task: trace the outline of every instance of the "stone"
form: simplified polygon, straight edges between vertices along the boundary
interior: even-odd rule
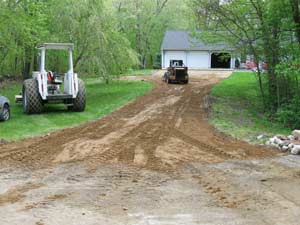
[[[275,141],[275,139],[274,138],[270,138],[269,142],[272,143],[276,142]]]
[[[294,130],[292,133],[293,137],[294,135],[295,140],[300,140],[300,130]]]
[[[275,143],[279,146],[283,146],[284,143],[285,142],[281,140],[277,138],[276,140],[275,138]]]
[[[300,141],[298,140],[291,140],[293,141],[289,141],[295,145],[300,145]]]
[[[257,136],[257,140],[262,140],[260,139],[268,138],[268,136],[264,134],[260,134],[262,135]]]
[[[283,146],[281,149],[282,152],[286,152],[290,150],[291,149],[287,146]]]
[[[290,140],[295,140],[294,136],[292,135],[290,135],[286,137]]]
[[[276,148],[280,149],[279,145],[275,143],[271,143],[271,147],[272,146]]]
[[[300,145],[296,145],[292,148],[291,153],[291,154],[296,155],[300,155]]]
[[[287,140],[287,137],[283,135],[277,134],[275,137],[278,139],[283,140]]]
[[[287,141],[281,141],[283,142],[278,145],[282,147],[285,146],[287,146],[291,143]]]
[[[275,136],[271,141],[276,144],[280,143],[282,141],[280,139]]]

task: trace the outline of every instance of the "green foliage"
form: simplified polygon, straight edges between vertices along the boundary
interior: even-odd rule
[[[213,88],[211,93],[214,98],[212,109],[212,114],[209,121],[221,131],[236,138],[246,140],[254,143],[258,143],[256,137],[261,134],[265,134],[272,136],[279,133],[284,134],[290,134],[291,130],[289,128],[285,128],[283,121],[279,120],[273,121],[269,121],[269,115],[264,113],[262,103],[260,100],[260,91],[258,87],[255,73],[240,72],[236,72],[230,77],[223,81]]]
[[[132,68],[143,67],[151,68],[155,62],[155,58],[160,52],[161,41],[167,29],[187,29],[189,20],[187,0],[159,0],[155,1],[149,0],[53,0],[43,1],[39,0],[13,1],[0,0],[0,74],[6,74],[21,75],[25,78],[31,75],[31,71],[38,69],[36,45],[43,42],[71,42],[75,44],[74,61],[75,70],[80,74],[98,75],[108,82],[114,77]],[[49,51],[47,55],[47,68],[63,73],[67,65],[66,54]]]
[[[298,129],[300,126],[300,107],[299,100],[296,101],[298,102],[293,102],[284,106],[281,106],[277,111],[275,115],[276,120],[281,123],[285,125],[284,126],[289,128],[292,129]]]
[[[74,65],[77,72],[81,74],[98,74],[108,82],[111,78],[111,74],[120,74],[138,64],[138,60],[137,55],[130,45],[130,43],[125,36],[118,32],[116,28],[117,22],[112,14],[112,10],[106,9],[103,1],[87,0],[54,0],[44,1],[33,0],[29,1],[1,1],[0,19],[0,74],[17,74],[28,75],[30,70],[37,69],[37,63],[35,59],[37,52],[34,47],[39,43],[44,42],[71,42],[75,44]],[[52,53],[51,50],[47,56],[47,68],[64,72],[64,68],[66,68],[67,60],[65,53]]]
[[[96,119],[108,114],[133,100],[149,91],[154,86],[150,83],[138,81],[112,81],[109,85],[105,85],[99,78],[94,78],[85,80],[87,91],[87,98],[88,98],[86,111],[82,113],[69,112],[64,105],[47,105],[46,113],[38,115],[25,115],[22,110],[22,106],[14,103],[14,95],[20,91],[21,84],[10,86],[1,91],[2,94],[8,97],[11,101],[11,106],[12,118],[11,120],[0,125],[0,137],[9,140],[16,140],[24,138],[43,134],[67,127],[74,126]]]
[[[34,51],[34,46],[47,35],[47,5],[40,1],[5,1],[1,0],[0,5],[0,74],[21,74],[25,72],[25,64],[32,60],[32,56]]]
[[[55,7],[52,12],[53,17],[51,17],[52,25],[51,25],[53,36],[51,37],[53,40],[57,39],[75,43],[76,49],[74,63],[75,69],[81,73],[98,74],[108,82],[112,78],[111,74],[120,74],[138,63],[136,53],[131,49],[129,41],[116,30],[116,21],[110,11],[106,9],[103,1],[86,0],[67,0],[63,1],[57,0],[53,0]]]
[[[198,22],[205,32],[199,37],[210,42],[223,41],[236,48],[236,54],[246,55],[250,55],[256,64],[263,61],[267,63],[268,67],[266,74],[262,74],[258,69],[258,84],[260,92],[260,96],[265,110],[269,112],[270,118],[274,117],[278,110],[282,112],[281,107],[289,105],[296,95],[299,98],[298,78],[299,70],[293,61],[299,58],[300,46],[300,19],[299,12],[300,0],[268,0],[264,1],[242,0],[221,1],[201,0],[192,0],[192,8],[196,9],[195,13],[199,17]],[[286,109],[282,111],[286,112]]]
[[[300,127],[300,85],[299,81],[300,77],[300,62],[298,59],[293,61],[289,61],[278,64],[276,68],[277,80],[278,85],[277,86],[277,96],[278,108],[274,116],[276,120],[281,122],[287,127],[295,129]]]
[[[189,20],[190,16],[187,12],[189,11],[187,0],[155,0],[157,1],[149,0],[114,0],[109,4],[114,10],[118,23],[118,29],[130,42],[133,49],[138,53],[140,65],[138,66],[141,68],[151,68],[154,64],[156,56],[161,53],[161,48],[160,50],[162,40],[167,29],[189,29]]]

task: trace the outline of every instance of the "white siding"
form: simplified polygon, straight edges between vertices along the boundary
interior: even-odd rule
[[[209,52],[205,51],[189,51],[187,55],[187,66],[191,69],[208,69],[210,66],[210,56]]]
[[[184,64],[188,66],[190,70],[191,69],[210,69],[211,67],[211,53],[208,51],[173,51],[167,50],[169,51],[162,51],[162,68],[165,69],[169,66],[170,60],[183,60]],[[231,59],[231,68],[234,68],[234,65],[235,61],[233,56]]]
[[[186,52],[184,51],[165,51],[164,54],[164,61],[163,68],[167,68],[169,66],[170,60],[183,60],[184,64],[187,65],[186,58]]]

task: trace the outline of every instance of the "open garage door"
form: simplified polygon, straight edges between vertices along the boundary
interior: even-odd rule
[[[230,69],[231,67],[231,55],[228,53],[212,53],[211,56],[211,68],[215,68]]]

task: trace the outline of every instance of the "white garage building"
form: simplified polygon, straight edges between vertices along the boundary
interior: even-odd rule
[[[211,44],[205,44],[200,40],[190,36],[191,32],[190,31],[176,30],[171,30],[166,32],[161,48],[162,54],[162,68],[165,69],[169,66],[171,60],[183,60],[184,64],[190,68],[188,69],[233,69],[235,65],[235,59],[232,55],[232,49],[223,44],[219,43]]]

